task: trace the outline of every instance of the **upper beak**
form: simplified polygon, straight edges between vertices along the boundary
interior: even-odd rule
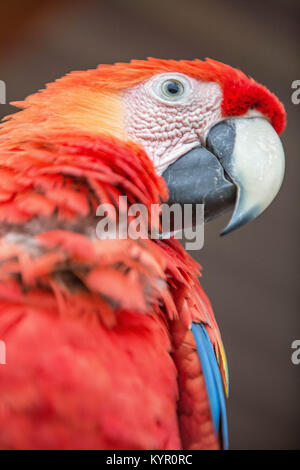
[[[280,139],[271,124],[265,119],[261,117],[238,118],[226,119],[218,123],[211,128],[206,139],[206,147],[198,146],[181,157],[166,169],[163,176],[167,183],[169,190],[169,203],[204,203],[205,222],[223,214],[235,204],[233,214],[227,227],[222,231],[222,235],[242,226],[262,213],[273,200],[280,188],[283,179],[285,166],[284,152]]]

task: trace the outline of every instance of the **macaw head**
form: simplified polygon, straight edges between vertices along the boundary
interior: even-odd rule
[[[278,136],[285,127],[285,111],[278,99],[264,87],[238,70],[211,59],[188,61],[150,59],[110,65],[101,65],[97,69],[84,72],[74,72],[52,84],[44,91],[28,98],[18,105],[28,109],[18,114],[27,113],[27,121],[34,121],[39,133],[49,125],[54,129],[87,129],[96,134],[109,134],[125,141],[133,141],[141,146],[152,161],[158,174],[162,175],[169,187],[169,203],[205,203],[205,219],[209,220],[223,213],[235,205],[232,217],[223,234],[243,225],[260,214],[272,202],[280,187],[283,179],[285,163],[282,145]],[[30,115],[37,105],[40,113]]]

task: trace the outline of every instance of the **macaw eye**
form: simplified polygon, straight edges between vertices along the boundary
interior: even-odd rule
[[[161,86],[161,90],[164,96],[169,97],[167,98],[175,99],[179,97],[183,94],[184,90],[184,86],[180,81],[176,80],[169,80],[171,79],[164,81]]]

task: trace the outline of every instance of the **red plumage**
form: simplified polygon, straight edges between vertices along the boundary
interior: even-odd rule
[[[219,446],[213,428],[202,373],[189,327],[192,318],[198,318],[206,322],[212,321],[209,303],[197,284],[198,267],[188,256],[177,241],[123,240],[91,240],[88,235],[96,226],[95,208],[102,201],[117,203],[117,196],[125,192],[130,202],[157,203],[166,197],[166,190],[146,156],[137,146],[123,144],[115,139],[70,135],[25,142],[19,147],[1,153],[1,191],[3,195],[0,210],[2,237],[0,248],[1,267],[0,302],[0,336],[7,344],[7,364],[0,372],[1,424],[0,448],[136,448],[166,449]],[[179,421],[177,415],[177,399],[179,399]]]
[[[0,337],[7,344],[7,364],[0,369],[0,449],[80,449],[215,449],[221,446],[214,430],[203,374],[190,328],[192,321],[204,323],[214,348],[223,378],[226,384],[226,362],[219,331],[209,302],[198,281],[199,267],[187,254],[177,240],[99,240],[96,236],[98,204],[109,203],[118,208],[119,196],[126,195],[129,203],[142,203],[148,208],[167,199],[167,190],[164,182],[155,172],[154,166],[140,146],[126,140],[120,126],[117,99],[124,88],[135,85],[154,74],[173,70],[220,84],[223,92],[222,112],[240,114],[254,105],[267,115],[279,133],[284,125],[283,108],[268,91],[238,71],[213,61],[165,61],[153,59],[100,67],[93,71],[73,73],[18,104],[24,110],[12,116],[3,124],[0,133]]]

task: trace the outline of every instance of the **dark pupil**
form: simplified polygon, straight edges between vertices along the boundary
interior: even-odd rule
[[[171,94],[177,94],[179,91],[179,87],[178,83],[174,82],[169,82],[166,87],[168,92]]]

